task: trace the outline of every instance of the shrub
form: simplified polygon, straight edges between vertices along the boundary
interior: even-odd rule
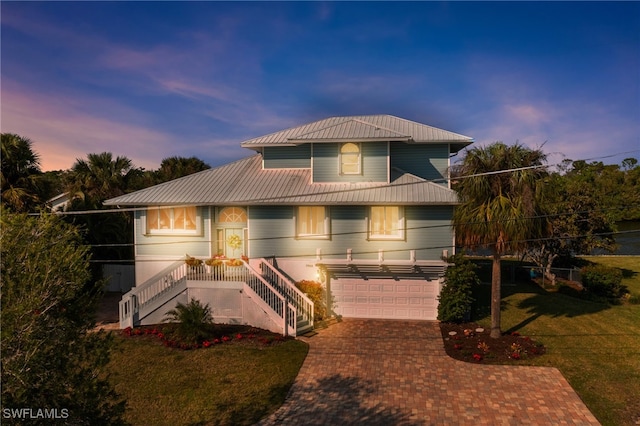
[[[438,315],[438,320],[445,322],[450,322],[459,323],[464,321],[469,314],[474,300],[472,296],[472,287],[481,283],[475,272],[476,266],[468,260],[461,254],[457,254],[447,259],[447,261],[455,264],[447,268],[444,279],[445,283],[439,296]]]
[[[1,424],[53,424],[50,418],[35,416],[36,408],[46,411],[63,407],[68,410],[68,418],[54,423],[79,425],[100,424],[122,424],[125,405],[103,373],[104,366],[109,362],[114,337],[103,332],[91,332],[95,324],[93,319],[100,299],[103,282],[91,280],[89,257],[89,248],[82,245],[81,231],[55,215],[44,214],[36,217],[12,214],[2,208],[0,214],[0,292],[2,301],[1,328],[1,404],[5,410],[32,407],[34,417],[24,422],[4,417]]]
[[[177,339],[187,343],[196,344],[204,340],[208,337],[210,330],[210,326],[213,322],[209,305],[202,305],[197,299],[193,299],[187,304],[178,303],[175,308],[167,312],[165,321],[177,323],[173,329],[173,333]]]
[[[597,296],[603,297],[610,301],[617,301],[629,292],[628,288],[621,284],[622,280],[622,271],[617,268],[608,267],[603,265],[591,265],[585,267],[581,270],[582,280],[582,284],[587,291]]]
[[[320,321],[326,319],[330,316],[327,308],[326,297],[326,291],[322,284],[316,281],[308,280],[302,280],[295,284],[297,288],[307,295],[314,304],[314,321]]]

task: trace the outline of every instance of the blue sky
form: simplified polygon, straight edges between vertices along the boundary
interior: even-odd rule
[[[258,2],[1,2],[1,130],[30,138],[41,157],[43,170],[67,169],[86,154],[106,151],[131,158],[136,166],[155,169],[166,156],[197,156],[214,167],[253,153],[238,146],[244,140],[330,116],[370,114],[391,114],[473,137],[479,146],[498,140],[544,148],[551,160],[605,158],[604,163],[618,163],[625,157],[640,157],[640,36],[640,2],[406,2]]]

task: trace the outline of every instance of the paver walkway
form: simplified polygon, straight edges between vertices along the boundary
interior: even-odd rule
[[[543,367],[476,365],[455,360],[447,356],[443,347],[438,322],[346,319],[309,338],[300,338],[310,345],[309,353],[283,406],[271,416],[262,421],[260,425],[439,425],[595,425],[599,423],[556,368]]]

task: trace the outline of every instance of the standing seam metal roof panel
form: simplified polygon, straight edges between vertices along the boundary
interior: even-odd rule
[[[313,141],[319,141],[336,138],[339,133],[339,139],[360,138],[366,138],[365,126],[369,125],[374,132],[376,127],[388,135],[393,134],[409,138],[416,143],[435,142],[453,142],[467,144],[473,143],[473,138],[423,124],[389,115],[371,115],[364,116],[333,117],[302,125],[245,141],[240,146],[251,148],[295,143],[296,140],[308,142]],[[351,121],[349,125],[344,124]]]
[[[258,205],[281,204],[365,204],[369,205],[394,203],[406,205],[427,204],[458,204],[455,192],[441,185],[426,181],[409,174],[402,174],[390,184],[378,183],[347,183],[311,184],[309,169],[277,170],[262,170],[261,155],[255,155],[227,165],[211,169],[105,201],[106,205],[136,205],[141,206],[164,205]]]

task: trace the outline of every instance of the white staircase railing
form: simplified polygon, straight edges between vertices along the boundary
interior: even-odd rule
[[[312,301],[286,277],[266,259],[262,258],[259,265],[263,276],[283,295],[287,298],[288,302],[292,304],[296,307],[299,316],[312,327],[314,320],[314,305]]]
[[[186,290],[186,266],[184,261],[174,263],[141,285],[133,288],[123,296],[119,304],[119,310],[120,328],[133,327],[136,321],[142,318],[157,309],[169,300]]]
[[[151,313],[187,289],[187,280],[220,281],[243,281],[263,303],[266,312],[274,321],[282,326],[284,335],[296,335],[297,323],[298,316],[296,307],[289,301],[288,297],[273,286],[257,271],[244,261],[239,266],[231,266],[224,264],[216,266],[201,265],[197,266],[188,266],[182,260],[171,265],[141,285],[134,288],[124,295],[119,305],[120,328],[132,327],[147,315]]]
[[[245,282],[248,288],[252,290],[259,300],[265,304],[271,309],[265,311],[273,318],[281,324],[283,331],[283,335],[289,335],[296,336],[297,332],[297,311],[295,307],[288,302],[286,297],[279,293],[275,288],[247,264],[247,269],[252,271],[251,276]]]

